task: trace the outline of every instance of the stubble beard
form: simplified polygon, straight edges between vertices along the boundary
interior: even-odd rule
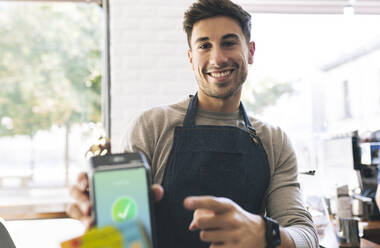
[[[245,81],[247,77],[247,71],[243,72],[241,76],[237,78],[237,83],[233,85],[233,87],[221,94],[214,91],[207,80],[204,80],[197,75],[196,77],[197,83],[198,81],[199,88],[204,94],[210,97],[218,99],[222,99],[224,100],[229,98],[235,95],[241,88]],[[221,82],[217,87],[219,87],[223,88],[227,83],[226,83]]]

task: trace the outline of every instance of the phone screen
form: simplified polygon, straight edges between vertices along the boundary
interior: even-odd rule
[[[130,242],[142,242],[140,246],[137,245],[125,244],[125,247],[150,247],[150,245],[144,243],[152,243],[146,240],[152,240],[152,228],[150,219],[149,198],[147,175],[145,168],[140,167],[138,168],[118,169],[101,171],[103,170],[96,171],[93,176],[95,199],[95,211],[97,226],[102,227],[108,225],[116,226],[121,230],[126,230],[124,234],[124,240]]]

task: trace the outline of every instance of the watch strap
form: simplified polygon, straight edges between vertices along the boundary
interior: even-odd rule
[[[274,220],[266,216],[262,216],[265,223],[265,234],[266,238],[267,248],[274,248],[281,244],[281,239],[280,235],[279,224]]]

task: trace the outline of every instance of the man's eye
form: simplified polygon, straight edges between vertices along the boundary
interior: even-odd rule
[[[222,44],[226,47],[230,47],[235,45],[237,43],[235,42],[225,42]]]
[[[202,49],[206,49],[210,48],[210,44],[206,43],[199,45],[199,48]]]

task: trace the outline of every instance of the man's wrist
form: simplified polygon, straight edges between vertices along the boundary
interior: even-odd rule
[[[280,228],[278,223],[274,220],[268,217],[264,216],[262,216],[265,226],[265,237],[267,246],[265,247],[270,248],[274,248],[280,245],[281,243]]]

